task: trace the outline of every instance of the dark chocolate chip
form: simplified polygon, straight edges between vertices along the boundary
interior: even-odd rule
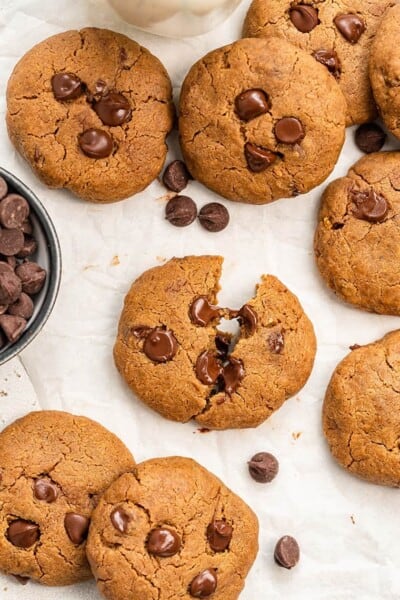
[[[313,57],[320,63],[325,66],[328,70],[336,79],[340,79],[341,69],[341,63],[339,58],[337,54],[334,50],[324,49],[319,49],[313,53]]]
[[[332,224],[332,229],[335,230],[339,230],[343,228],[344,227],[344,223],[336,222]]]
[[[35,481],[33,486],[35,498],[41,501],[45,501],[47,503],[52,503],[56,501],[58,497],[59,492],[58,487],[54,483],[44,479],[39,479]]]
[[[282,331],[273,331],[269,336],[267,341],[268,341],[269,350],[273,353],[276,354],[281,354],[284,348],[284,336]]]
[[[14,546],[27,549],[33,546],[40,538],[40,530],[37,524],[22,519],[18,519],[10,523],[6,534],[8,539]]]
[[[29,582],[30,578],[28,577],[23,576],[19,575],[12,575],[18,583],[22,584],[20,585],[25,585]]]
[[[4,198],[8,193],[8,187],[7,183],[4,178],[0,176],[0,200]]]
[[[200,223],[207,231],[212,232],[219,232],[226,228],[229,223],[230,219],[229,213],[227,209],[221,204],[216,202],[212,202],[207,204],[202,207],[200,211],[198,216]]]
[[[247,331],[248,335],[253,335],[257,328],[258,318],[257,314],[254,309],[250,306],[246,304],[240,309],[235,317],[237,316],[241,325],[243,325]]]
[[[197,598],[206,598],[212,595],[216,591],[217,587],[217,574],[215,569],[207,569],[202,572],[193,579],[190,585],[189,591],[191,596]]]
[[[8,305],[12,304],[17,301],[21,294],[22,290],[22,286],[21,282],[10,266],[10,270],[6,270],[3,266],[0,271],[0,305]],[[7,264],[6,262],[1,264]]]
[[[132,115],[132,109],[129,101],[125,96],[117,92],[110,92],[103,96],[95,103],[93,108],[103,123],[104,124],[110,126],[119,126],[129,121]]]
[[[235,102],[236,111],[240,119],[245,121],[249,121],[268,112],[270,108],[270,102],[267,94],[263,90],[257,89],[250,89],[243,92],[236,97]]]
[[[205,385],[210,385],[214,384],[222,373],[222,365],[220,361],[216,358],[215,354],[211,351],[205,351],[197,358],[195,370],[197,378]]]
[[[105,131],[95,128],[84,131],[79,137],[79,145],[83,153],[89,157],[95,159],[107,158],[113,151],[114,146],[112,137]]]
[[[265,148],[256,145],[249,142],[245,144],[245,156],[247,163],[248,167],[252,172],[257,173],[263,172],[277,160],[278,156],[277,154]]]
[[[189,225],[194,222],[197,216],[197,208],[195,202],[190,198],[186,196],[177,196],[171,199],[170,199],[166,206],[166,219],[173,225],[179,227],[184,227]]]
[[[305,133],[304,128],[300,120],[294,117],[284,117],[277,122],[274,129],[275,135],[278,141],[285,144],[293,145],[301,141],[305,137]]]
[[[355,135],[355,140],[358,147],[361,151],[368,154],[380,151],[384,145],[387,137],[385,133],[379,125],[375,123],[366,123],[357,128]]]
[[[62,101],[74,99],[78,98],[82,93],[83,89],[81,80],[78,76],[72,73],[56,73],[52,78],[51,83],[54,95],[56,99]]]
[[[297,542],[293,537],[289,536],[283,536],[277,543],[275,549],[274,557],[276,562],[281,566],[287,569],[290,569],[296,566],[300,559],[300,550],[299,546]]]
[[[189,314],[191,321],[195,324],[203,327],[209,325],[209,323],[216,319],[219,319],[221,315],[221,309],[217,306],[211,304],[206,296],[198,296],[192,303],[189,310]]]
[[[237,390],[241,383],[245,375],[245,370],[242,361],[238,359],[231,357],[228,364],[224,366],[223,370],[222,375],[224,382],[224,387],[226,394],[231,395]]]
[[[45,282],[46,278],[46,271],[36,263],[32,262],[24,262],[16,268],[15,272],[21,281],[22,285],[22,291],[30,295],[34,295],[40,292]]]
[[[271,453],[261,452],[253,456],[248,465],[249,473],[254,480],[259,483],[269,483],[277,476],[279,469],[279,464],[276,458]]]
[[[350,199],[353,204],[352,214],[359,219],[368,221],[372,223],[380,223],[384,221],[389,211],[389,207],[385,197],[376,193],[372,188],[368,191],[352,190],[350,193]]]
[[[20,229],[24,221],[26,221],[30,212],[30,208],[28,203],[25,198],[17,194],[9,194],[0,201],[0,221],[3,226],[8,229]]]
[[[148,358],[153,361],[162,363],[172,360],[176,354],[178,349],[178,343],[172,332],[166,329],[159,327],[157,327],[150,332],[147,336],[144,343],[143,350]]]
[[[227,334],[218,334],[215,339],[215,343],[219,356],[223,357],[224,358],[228,355],[230,347],[231,341],[231,337]]]
[[[335,17],[334,22],[337,28],[342,35],[346,40],[352,44],[357,43],[361,36],[364,32],[366,28],[365,22],[361,18],[359,15],[353,14],[343,14]]]
[[[29,236],[25,236],[24,239],[24,245],[22,249],[16,256],[21,259],[26,258],[33,255],[36,251],[38,246],[36,241],[33,237]]]
[[[76,545],[79,545],[85,541],[87,536],[90,523],[90,519],[82,515],[75,513],[67,513],[65,516],[64,523],[65,529],[68,536],[72,543]]]
[[[22,232],[26,235],[32,235],[33,231],[33,225],[31,220],[29,219],[22,223],[22,224],[20,228]]]
[[[303,4],[300,4],[296,6],[291,8],[290,13],[290,18],[297,30],[303,33],[308,33],[314,29],[318,24],[319,22],[317,9],[311,6]]]
[[[184,162],[180,160],[175,160],[167,167],[164,173],[163,178],[163,184],[170,190],[179,193],[185,189],[191,177],[186,166]]]
[[[18,340],[22,335],[26,327],[27,322],[24,318],[17,316],[4,314],[0,316],[0,325],[9,342],[14,342]]]
[[[150,554],[164,558],[171,557],[178,553],[181,547],[181,540],[179,535],[174,531],[165,527],[161,527],[152,530],[149,535],[147,542],[147,549]]]
[[[24,245],[24,235],[22,231],[18,229],[2,229],[0,232],[0,253],[6,256],[14,256],[19,253],[22,249]]]
[[[111,522],[115,529],[122,534],[126,534],[128,531],[129,525],[132,519],[131,515],[126,512],[122,507],[118,507],[112,511],[110,517]]]
[[[233,527],[223,520],[215,520],[208,525],[207,532],[207,538],[210,546],[213,551],[218,552],[223,552],[228,549],[230,543],[232,538],[233,531]]]

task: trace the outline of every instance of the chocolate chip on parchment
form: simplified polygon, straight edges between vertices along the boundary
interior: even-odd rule
[[[361,151],[367,154],[380,151],[384,145],[387,137],[385,133],[379,125],[375,123],[364,123],[356,130],[355,137],[356,144]]]
[[[216,202],[212,202],[207,204],[202,207],[200,211],[198,216],[200,223],[207,231],[212,232],[219,232],[226,228],[229,223],[230,219],[229,213],[225,206],[221,204]]]
[[[259,483],[269,483],[276,477],[279,471],[279,464],[277,459],[272,454],[265,452],[259,452],[252,457],[248,464],[249,473],[254,480]]]
[[[166,187],[170,190],[174,192],[179,193],[186,188],[191,177],[187,168],[184,162],[180,160],[175,160],[167,167],[164,173],[163,178],[163,182]]]
[[[197,208],[195,202],[190,198],[186,196],[177,196],[171,199],[170,199],[166,206],[166,219],[173,225],[179,227],[184,227],[189,225],[194,222],[197,216]]]
[[[275,548],[274,557],[277,564],[287,569],[290,569],[294,567],[298,564],[300,557],[300,549],[298,543],[293,537],[285,535],[278,541]]]

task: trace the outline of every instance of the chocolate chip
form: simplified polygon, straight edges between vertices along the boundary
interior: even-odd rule
[[[110,519],[112,524],[116,530],[123,534],[125,534],[128,532],[129,524],[133,518],[122,508],[118,507],[111,512]]]
[[[0,316],[0,325],[9,342],[14,342],[18,340],[22,335],[26,327],[27,322],[24,318],[17,316],[4,314]]]
[[[150,332],[147,336],[144,343],[143,350],[148,358],[153,361],[162,363],[172,360],[176,354],[178,349],[178,343],[172,332],[166,329],[159,327],[157,327]]]
[[[361,36],[364,32],[366,28],[365,22],[361,18],[359,15],[353,14],[343,14],[335,17],[334,22],[337,28],[342,35],[346,40],[352,44],[357,43]]]
[[[223,358],[224,358],[228,355],[230,347],[231,341],[231,337],[227,334],[218,334],[215,339],[215,344],[219,355]]]
[[[179,193],[185,189],[191,177],[186,166],[184,162],[180,160],[175,160],[167,167],[164,173],[163,178],[163,184],[170,190]]]
[[[276,562],[281,566],[287,569],[290,569],[296,566],[299,561],[300,557],[300,550],[299,546],[297,542],[293,537],[289,536],[283,536],[277,543],[275,549],[274,557]]]
[[[238,95],[235,100],[236,111],[240,119],[245,121],[249,121],[268,112],[270,108],[270,103],[268,95],[263,90],[257,89],[250,89]]]
[[[83,89],[81,80],[78,76],[72,73],[56,73],[52,78],[51,83],[54,95],[56,99],[62,101],[74,99],[78,98],[82,93]]]
[[[237,390],[243,379],[245,375],[245,370],[242,361],[238,359],[231,357],[228,364],[224,366],[223,370],[222,375],[224,382],[224,387],[226,394],[231,395]]]
[[[375,123],[366,123],[357,128],[355,135],[355,140],[357,145],[360,150],[367,154],[377,152],[381,150],[385,143],[387,136],[380,126]]]
[[[8,191],[8,187],[7,183],[4,178],[0,176],[0,200],[4,198],[7,195]]]
[[[102,130],[93,128],[85,131],[79,136],[79,145],[83,153],[89,157],[95,159],[106,158],[112,154],[114,146],[112,138],[107,132]]]
[[[197,216],[197,208],[195,202],[190,198],[186,196],[177,196],[171,199],[170,199],[166,206],[166,219],[173,225],[179,227],[184,227],[189,225],[194,222]]]
[[[207,529],[207,538],[210,546],[213,551],[218,552],[223,552],[228,549],[230,543],[232,538],[233,531],[233,527],[227,523],[223,520],[217,520],[210,523]]]
[[[0,305],[8,305],[12,304],[17,301],[21,294],[22,289],[22,285],[20,280],[14,273],[10,266],[10,270],[6,270],[3,266],[0,272]]]
[[[16,268],[15,272],[21,281],[22,285],[22,291],[29,295],[33,295],[39,293],[43,286],[45,282],[46,278],[46,271],[36,263],[32,262],[24,262]]]
[[[107,83],[104,80],[98,79],[95,85],[95,94],[98,96],[102,96],[107,94],[108,92],[108,87]]]
[[[22,249],[24,245],[24,235],[21,230],[17,229],[2,229],[0,232],[0,253],[6,256],[13,256],[19,253]]]
[[[216,591],[217,587],[217,574],[215,569],[207,569],[202,572],[193,579],[190,585],[189,591],[191,596],[197,598],[205,598],[210,596]]]
[[[282,331],[273,331],[269,336],[267,342],[268,340],[268,345],[271,352],[275,354],[281,354],[284,348],[284,336]]]
[[[293,145],[301,141],[305,137],[305,133],[304,128],[302,124],[297,118],[293,117],[286,117],[281,119],[276,123],[274,131],[276,137],[279,142],[286,144]]]
[[[150,332],[152,328],[145,326],[137,326],[133,328],[131,328],[131,332],[136,338],[141,339],[145,339]]]
[[[45,501],[47,503],[52,503],[56,501],[58,497],[59,491],[57,485],[47,480],[43,479],[39,479],[34,482],[33,490],[35,498],[41,501]]]
[[[219,232],[226,228],[229,223],[230,219],[229,213],[227,209],[222,204],[215,202],[209,203],[203,206],[200,211],[198,216],[200,223],[207,231],[212,232]]]
[[[195,370],[197,378],[205,385],[211,385],[215,383],[222,372],[222,365],[220,361],[216,358],[215,354],[211,351],[205,351],[197,358]]]
[[[245,146],[245,156],[247,163],[248,167],[252,172],[257,173],[263,172],[277,160],[278,156],[277,154],[265,148],[256,145],[252,143],[248,142]]]
[[[290,18],[295,27],[302,33],[308,33],[314,29],[318,24],[319,22],[317,9],[308,5],[300,4],[296,6],[291,8],[290,13]]]
[[[9,194],[0,201],[0,221],[3,226],[8,229],[19,229],[29,216],[30,208],[28,203],[25,198],[17,194]]]
[[[244,326],[247,331],[248,335],[253,335],[257,328],[258,318],[257,314],[254,309],[250,306],[246,304],[239,310],[236,316],[239,320],[240,324]]]
[[[24,239],[24,245],[22,249],[16,256],[21,259],[26,258],[33,255],[36,251],[38,246],[36,241],[33,237],[29,236],[25,236]]]
[[[15,579],[16,581],[22,585],[26,585],[30,580],[30,578],[28,577],[23,576],[19,575],[12,575]]]
[[[207,326],[214,320],[220,318],[221,314],[221,309],[217,306],[211,304],[206,296],[198,296],[192,303],[189,310],[189,315],[192,322],[197,325],[202,326]]]
[[[33,231],[33,225],[31,220],[29,219],[23,223],[22,224],[20,228],[22,232],[26,235],[32,235]]]
[[[336,222],[332,224],[332,229],[335,230],[339,230],[343,228],[344,227],[344,223]]]
[[[6,534],[8,539],[14,546],[27,549],[33,546],[40,538],[40,530],[37,524],[22,519],[18,519],[10,523]]]
[[[75,513],[66,513],[64,521],[64,526],[67,534],[72,543],[76,545],[79,545],[84,542],[87,536],[90,522],[90,519],[82,515]]]
[[[129,101],[123,94],[116,92],[110,92],[103,96],[95,103],[93,108],[103,123],[104,124],[110,126],[119,126],[129,121],[132,115],[132,109]]]
[[[279,464],[276,458],[271,453],[261,452],[253,456],[248,465],[249,473],[254,480],[259,483],[269,483],[277,476],[279,469]]]
[[[150,533],[147,542],[147,549],[150,554],[164,558],[171,557],[178,553],[181,547],[181,540],[179,535],[174,531],[165,527],[153,529]]]
[[[313,57],[320,63],[325,66],[332,75],[337,79],[339,79],[341,74],[341,63],[339,58],[337,54],[334,50],[323,49],[319,49],[313,53]]]
[[[359,219],[368,221],[372,223],[380,223],[384,221],[389,211],[389,207],[385,197],[376,193],[372,188],[368,191],[352,190],[350,193],[350,199],[353,204],[352,214]]]

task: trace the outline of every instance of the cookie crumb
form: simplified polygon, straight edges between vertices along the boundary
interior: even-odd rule
[[[292,438],[295,440],[297,440],[301,437],[302,433],[303,432],[293,432],[292,434]]]
[[[120,264],[120,260],[118,255],[115,255],[112,260],[110,264],[112,265],[110,266],[118,266]]]
[[[354,516],[352,515],[350,515],[350,518],[353,525],[355,525],[356,522]]]

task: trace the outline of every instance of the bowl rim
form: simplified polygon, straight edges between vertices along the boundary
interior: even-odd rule
[[[48,278],[48,288],[42,304],[34,320],[21,338],[3,352],[0,350],[0,366],[19,355],[35,338],[41,331],[48,319],[54,307],[58,294],[60,286],[62,273],[62,259],[60,243],[55,227],[46,209],[35,193],[14,174],[0,166],[0,176],[4,178],[9,185],[19,194],[25,197],[42,228],[47,242],[50,266]]]

